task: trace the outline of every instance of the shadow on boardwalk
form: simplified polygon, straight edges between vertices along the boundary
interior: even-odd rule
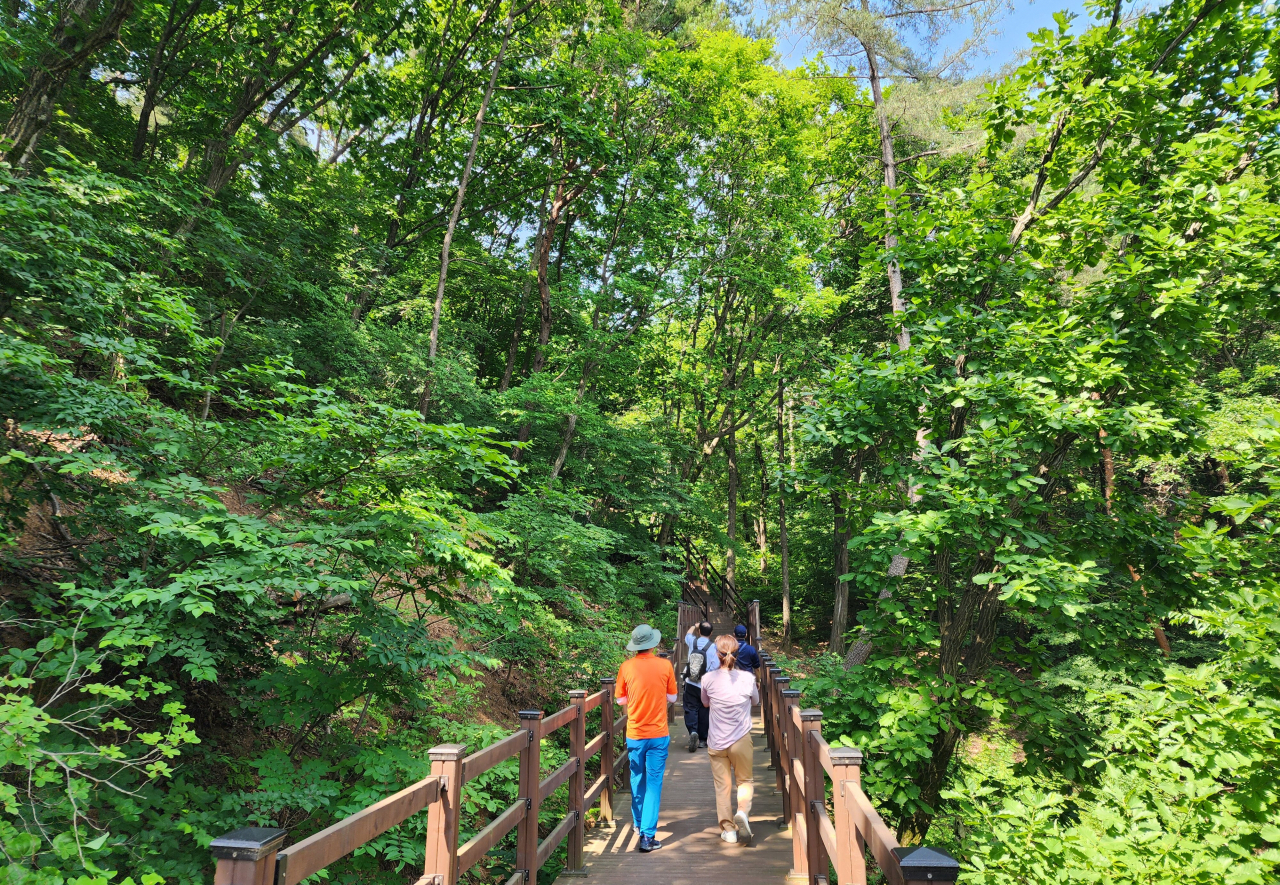
[[[713,782],[706,748],[690,754],[681,739],[686,735],[681,725],[673,725],[672,746],[665,777],[658,836],[664,847],[646,855],[635,850],[638,839],[630,820],[630,793],[617,793],[615,805],[616,826],[611,829],[598,828],[587,832],[585,846],[585,870],[588,881],[608,885],[706,885],[711,882],[732,882],[736,885],[782,885],[791,866],[792,846],[789,830],[782,830],[782,798],[776,789],[774,772],[767,769],[769,758],[758,713],[753,728],[756,791],[751,817],[755,838],[753,846],[730,845],[720,841]],[[558,885],[580,881],[581,875],[560,875]]]

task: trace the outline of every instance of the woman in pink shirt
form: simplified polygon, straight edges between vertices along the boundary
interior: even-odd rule
[[[710,708],[707,744],[716,793],[716,806],[721,828],[721,838],[727,843],[750,844],[753,836],[749,822],[754,787],[751,707],[760,701],[754,672],[736,669],[737,642],[733,636],[723,635],[717,638],[715,646],[720,659],[720,667],[703,676],[701,682],[701,701]],[[732,812],[731,795],[734,778],[737,782],[737,812]]]

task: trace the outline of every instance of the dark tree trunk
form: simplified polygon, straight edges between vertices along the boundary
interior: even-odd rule
[[[485,115],[492,96],[513,28],[515,9],[514,3],[509,9],[499,50],[493,63],[489,79],[474,124],[472,137],[452,209],[446,228],[442,244],[440,268],[433,310],[429,344],[429,361],[434,363],[438,350],[439,328],[450,258],[451,246],[464,200],[480,139]],[[425,401],[421,410],[425,412]]]
[[[830,651],[836,654],[843,654],[843,635],[847,628],[849,596],[848,582],[841,579],[849,570],[849,561],[847,515],[844,506],[844,493],[838,490],[832,490],[830,494],[833,513],[833,545],[835,577],[835,589],[830,644]]]
[[[727,535],[729,544],[726,551],[725,568],[725,576],[729,585],[735,586],[736,574],[736,552],[734,548],[737,536],[739,471],[738,473],[736,434],[734,423],[737,417],[730,415],[729,422],[730,428],[725,438],[727,462]]]
[[[190,0],[179,10],[182,0],[172,0],[165,26],[154,50],[150,62],[131,151],[132,159],[136,162],[141,161],[147,149],[151,121],[161,87],[164,81],[170,59],[170,47],[179,34],[184,31],[197,14],[204,0]]]
[[[5,152],[0,156],[22,173],[34,158],[38,141],[52,121],[55,106],[70,77],[87,63],[101,49],[116,39],[122,26],[134,9],[134,0],[114,0],[99,21],[92,22],[101,0],[73,0],[64,7],[50,38],[51,48],[26,75],[26,85],[14,104],[14,109],[0,137]]]
[[[778,503],[782,609],[784,650],[790,650],[792,638],[792,604],[789,577],[789,564],[784,483],[782,479],[782,466],[784,462],[784,417],[785,383],[779,371],[778,387],[776,432],[777,431],[778,479],[777,487]]]
[[[756,539],[760,557],[760,571],[762,576],[767,573],[768,561],[767,515],[767,469],[761,446],[758,440],[753,443],[755,457],[759,468],[760,486],[760,495],[758,512],[755,517],[755,527]]]

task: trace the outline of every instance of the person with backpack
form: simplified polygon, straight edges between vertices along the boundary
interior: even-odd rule
[[[715,646],[720,666],[702,679],[701,699],[709,708],[708,756],[711,765],[722,841],[731,844],[750,844],[753,836],[749,820],[754,788],[752,730],[752,705],[761,702],[754,673],[738,667],[739,646],[734,637],[723,635],[716,639]],[[733,810],[732,795],[735,778],[737,782],[737,811]]]
[[[711,634],[713,629],[711,623],[705,620],[691,627],[684,638],[688,651],[688,659],[683,673],[684,683],[683,701],[684,719],[688,733],[688,750],[695,753],[699,746],[706,747],[709,727],[709,712],[702,699],[701,682],[703,675],[719,667],[719,656],[715,651]]]

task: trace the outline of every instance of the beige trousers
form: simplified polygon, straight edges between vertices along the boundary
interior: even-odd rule
[[[731,802],[733,779],[737,780],[737,809],[749,816],[752,803],[754,783],[753,772],[753,749],[750,732],[728,748],[720,750],[708,749],[716,795],[717,812],[722,830],[735,830],[737,825],[733,822],[733,808]]]

